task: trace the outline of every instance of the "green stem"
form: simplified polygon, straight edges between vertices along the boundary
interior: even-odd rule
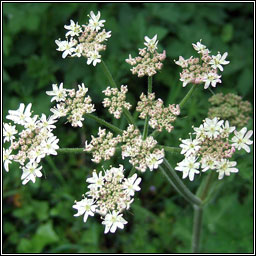
[[[112,75],[105,62],[103,60],[101,61],[103,65],[102,67],[104,68],[104,72],[106,75],[108,79],[111,86],[111,87],[116,88],[117,88],[117,85],[112,76]],[[133,124],[136,128],[136,123],[133,118],[129,111],[128,110],[123,108],[123,112],[125,116],[126,120],[127,118],[128,123]]]
[[[161,148],[162,148],[166,151],[173,154],[180,154],[181,150],[181,148],[176,147],[172,147],[161,145],[158,146]]]
[[[63,185],[64,184],[66,183],[65,180],[59,170],[56,166],[54,162],[50,156],[48,156],[45,158],[49,165],[52,169],[54,173]]]
[[[102,65],[103,63],[104,72],[106,75],[108,79],[110,84],[111,84],[111,87],[116,88],[117,88],[117,86],[112,76],[112,75],[109,70],[107,66],[103,60],[101,60]]]
[[[144,123],[143,135],[143,139],[144,141],[147,137],[148,133],[148,125],[149,117],[147,114],[147,116]],[[148,94],[151,93],[152,93],[152,76],[149,76],[148,79]]]
[[[192,243],[192,253],[199,253],[200,249],[200,241],[202,228],[203,216],[203,208],[199,206],[195,205],[194,206],[194,213],[193,226]]]
[[[136,168],[133,166],[129,173],[128,177],[130,177],[136,172]]]
[[[127,109],[123,108],[123,110],[126,120],[127,118],[128,123],[132,124],[136,127],[137,127],[136,123],[131,114]]]
[[[196,205],[200,206],[202,203],[201,199],[196,196],[189,190],[176,173],[176,172],[165,158],[163,162],[163,163],[165,167],[168,171],[168,175],[174,185],[174,188],[189,202],[194,205]],[[165,171],[164,168],[163,170]]]
[[[209,170],[210,173],[208,175],[203,181],[198,189],[197,193],[196,193],[198,197],[200,197],[203,202],[204,203],[205,203],[205,199],[206,201],[208,194],[209,196],[209,193],[212,183],[215,179],[215,174],[217,173],[213,172],[215,171]]]
[[[154,138],[158,136],[160,133],[158,130],[156,130],[149,135],[153,137],[154,137]]]
[[[85,116],[94,120],[100,124],[106,127],[107,127],[112,130],[120,134],[122,134],[123,131],[117,127],[100,118],[92,114],[87,114],[89,113],[85,114]]]
[[[63,154],[68,153],[66,154],[72,153],[76,154],[78,153],[82,153],[86,152],[84,150],[84,148],[60,148],[56,151],[59,153],[65,153]]]
[[[198,189],[196,194],[202,201],[202,206],[198,206],[194,205],[194,217],[193,224],[192,243],[192,253],[199,253],[200,249],[200,240],[202,227],[203,221],[203,210],[209,196],[210,189],[212,184],[215,179],[215,175],[216,173],[212,171],[208,174],[208,175],[203,181]]]
[[[180,110],[188,100],[194,91],[195,89],[198,85],[197,84],[193,84],[193,85],[185,96],[179,104]]]

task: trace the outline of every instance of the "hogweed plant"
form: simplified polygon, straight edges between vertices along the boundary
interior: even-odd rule
[[[169,145],[160,145],[156,139],[156,135],[164,130],[170,133],[175,129],[175,123],[184,105],[192,95],[196,87],[204,88],[215,87],[220,83],[224,65],[230,64],[227,60],[228,53],[212,55],[209,49],[200,41],[192,45],[199,56],[185,59],[181,56],[175,63],[181,67],[180,80],[184,86],[193,85],[179,104],[172,104],[165,106],[164,101],[156,96],[153,90],[153,76],[163,68],[163,62],[166,58],[166,50],[159,54],[157,35],[152,38],[145,36],[144,48],[139,49],[139,56],[133,58],[130,53],[125,61],[132,66],[131,72],[139,77],[148,76],[148,89],[147,94],[142,93],[135,109],[138,113],[138,117],[144,121],[143,131],[139,130],[130,111],[132,105],[126,101],[128,86],[116,84],[100,53],[106,49],[106,42],[111,36],[111,32],[104,29],[105,20],[101,20],[100,12],[95,15],[91,10],[88,24],[82,26],[72,20],[69,25],[63,26],[67,31],[65,40],[56,40],[57,50],[62,52],[62,57],[85,57],[85,64],[102,65],[110,85],[103,92],[103,105],[116,120],[123,116],[127,119],[127,128],[123,130],[95,115],[96,110],[92,98],[88,95],[89,90],[83,83],[76,89],[65,89],[63,83],[52,85],[52,89],[46,92],[55,104],[50,110],[52,115],[33,115],[31,103],[26,106],[22,102],[17,110],[10,110],[5,118],[11,121],[3,124],[4,147],[3,152],[4,169],[8,172],[12,162],[18,162],[22,171],[21,178],[23,185],[42,177],[42,167],[41,163],[46,156],[62,153],[87,153],[92,156],[91,161],[97,164],[110,159],[116,154],[120,154],[122,159],[128,158],[131,165],[130,171],[124,169],[122,163],[117,167],[110,166],[107,170],[103,169],[99,172],[93,169],[91,177],[87,178],[88,187],[80,201],[74,201],[73,208],[78,211],[73,216],[82,216],[85,223],[89,217],[99,214],[105,229],[104,233],[114,233],[118,228],[123,229],[127,223],[125,219],[125,211],[131,207],[136,192],[140,191],[143,173],[147,171],[153,171],[162,172],[172,187],[194,207],[194,220],[192,238],[192,252],[198,252],[204,207],[209,200],[209,192],[214,185],[226,176],[239,172],[236,161],[232,160],[233,155],[242,150],[250,152],[252,131],[247,131],[246,125],[249,118],[250,104],[242,101],[241,96],[216,94],[209,100],[213,106],[209,111],[209,116],[204,119],[199,127],[192,127],[191,132],[187,138],[180,138],[181,142],[180,147],[173,147]],[[85,142],[84,148],[59,148],[58,144],[59,140],[54,134],[54,130],[59,119],[65,117],[72,127],[83,127],[85,117],[93,119],[100,124],[97,136],[91,136],[91,140]],[[201,183],[196,194],[191,192],[181,179],[187,178],[192,182],[196,175],[208,173]],[[165,157],[165,152],[184,154],[184,158],[174,169]],[[153,129],[153,133],[149,134],[149,126]],[[182,178],[177,174],[182,171]]]

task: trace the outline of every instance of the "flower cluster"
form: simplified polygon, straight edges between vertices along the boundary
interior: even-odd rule
[[[119,134],[117,137],[113,137],[113,133],[109,132],[107,134],[106,129],[101,129],[99,126],[98,137],[91,136],[92,139],[89,145],[87,141],[85,143],[85,147],[84,151],[93,153],[93,157],[91,160],[96,163],[99,163],[102,159],[107,160],[109,160],[115,153],[116,146],[120,141],[121,143],[121,137]]]
[[[241,97],[235,94],[231,93],[229,93],[225,95],[222,94],[224,93],[218,93],[209,98],[209,101],[211,105],[208,112],[208,117],[211,118],[218,117],[224,120],[229,120],[230,124],[240,128],[246,126],[250,118],[250,114],[252,110],[251,102],[247,101],[243,101]]]
[[[96,16],[91,10],[89,17],[89,24],[80,26],[80,25],[72,20],[70,20],[70,25],[66,25],[63,27],[69,31],[66,34],[66,40],[62,41],[60,39],[55,41],[58,47],[57,50],[63,52],[62,57],[65,58],[68,56],[75,57],[79,57],[83,56],[87,58],[87,64],[89,65],[92,63],[95,67],[96,64],[101,62],[101,57],[100,52],[106,50],[106,46],[103,41],[107,41],[111,36],[111,31],[106,32],[106,29],[101,30],[104,26],[105,20],[100,20],[100,12],[98,12]]]
[[[157,71],[161,70],[163,65],[162,63],[165,59],[166,57],[166,53],[164,50],[163,53],[159,53],[156,51],[158,42],[157,39],[157,35],[156,35],[151,39],[146,36],[145,37],[145,41],[144,45],[146,45],[146,47],[141,49],[139,49],[139,56],[132,58],[131,54],[130,54],[128,59],[126,59],[126,62],[132,66],[134,67],[131,70],[132,74],[136,74],[139,76],[137,77],[142,77],[146,75],[148,76],[152,76],[157,73]]]
[[[50,116],[47,118],[45,114],[42,114],[40,119],[38,115],[32,115],[31,109],[32,105],[31,103],[25,106],[22,102],[17,110],[9,110],[6,118],[12,121],[21,127],[18,128],[10,123],[3,123],[3,129],[4,143],[9,143],[9,147],[3,149],[3,155],[4,167],[7,172],[9,171],[9,165],[14,161],[19,163],[20,167],[23,171],[21,178],[23,180],[22,184],[25,184],[31,180],[34,184],[36,177],[40,177],[43,175],[40,171],[43,167],[38,165],[44,157],[48,155],[57,155],[56,150],[59,148],[58,143],[59,140],[52,132],[55,127],[54,123],[58,121],[54,116]]]
[[[226,51],[222,56],[219,52],[216,56],[212,55],[209,55],[210,51],[206,47],[206,46],[202,44],[201,41],[196,44],[192,44],[194,49],[200,54],[200,58],[195,58],[191,56],[189,59],[184,59],[181,55],[178,61],[174,61],[177,65],[181,66],[183,70],[180,74],[180,79],[183,83],[183,88],[189,83],[199,84],[204,83],[204,88],[207,89],[210,85],[215,88],[217,83],[221,83],[221,75],[218,74],[218,70],[223,71],[222,65],[226,65],[230,62],[225,60],[228,54]]]
[[[226,175],[228,176],[232,173],[238,172],[235,161],[229,161],[235,151],[243,148],[247,152],[251,152],[249,147],[253,142],[249,139],[252,135],[253,131],[247,131],[246,127],[243,128],[238,132],[235,127],[229,127],[229,121],[219,120],[216,116],[213,120],[208,118],[197,128],[193,128],[196,139],[189,139],[181,140],[182,144],[180,146],[182,149],[181,154],[185,154],[185,159],[179,163],[175,170],[183,172],[183,178],[189,177],[191,181],[194,179],[194,175],[200,173],[199,169],[200,165],[203,173],[208,170],[216,170],[219,174],[218,178],[221,179]],[[230,141],[231,134],[234,133],[234,135]]]
[[[118,119],[120,118],[124,108],[128,110],[131,108],[131,104],[125,101],[126,99],[126,93],[128,92],[127,85],[121,85],[120,92],[117,88],[113,88],[107,87],[103,92],[107,98],[104,98],[103,102],[103,106],[109,108],[108,111],[112,114],[113,114],[116,119]]]
[[[180,114],[180,110],[179,105],[171,105],[171,103],[168,107],[164,107],[163,103],[164,102],[160,99],[155,100],[155,94],[153,93],[149,93],[147,97],[143,92],[140,97],[140,101],[138,102],[136,110],[140,113],[139,117],[144,120],[148,115],[149,117],[149,125],[154,129],[156,129],[161,132],[164,127],[168,132],[171,132],[173,128],[172,123],[176,120],[176,116]]]
[[[61,102],[53,108],[50,109],[56,119],[65,116],[67,116],[68,123],[69,121],[73,127],[78,127],[76,126],[83,127],[82,121],[84,120],[83,115],[86,113],[91,113],[95,111],[94,106],[91,102],[92,102],[91,97],[86,95],[88,88],[85,88],[84,84],[78,86],[78,90],[72,89],[67,89],[63,88],[63,83],[61,83],[59,87],[55,84],[52,85],[53,91],[47,91],[46,94],[52,97],[51,101]]]
[[[73,208],[79,211],[73,216],[79,216],[84,215],[83,219],[85,223],[89,215],[92,216],[96,213],[100,214],[102,219],[103,219],[102,224],[105,225],[105,229],[104,234],[109,232],[114,233],[118,227],[119,228],[123,229],[125,224],[128,222],[121,216],[123,211],[130,208],[130,206],[134,199],[133,198],[135,191],[139,191],[140,189],[139,185],[142,179],[135,174],[129,178],[124,178],[124,169],[122,165],[120,165],[119,168],[112,167],[105,171],[103,175],[101,170],[99,174],[94,170],[92,176],[86,180],[90,185],[88,186],[89,190],[81,201],[75,201]]]
[[[129,125],[126,131],[124,131],[122,136],[122,140],[125,144],[121,147],[122,149],[122,158],[130,157],[129,162],[138,170],[142,172],[146,171],[147,167],[152,171],[157,168],[162,163],[164,156],[164,150],[156,148],[157,142],[152,136],[147,137],[144,141],[140,134],[139,130],[134,127],[133,125]]]

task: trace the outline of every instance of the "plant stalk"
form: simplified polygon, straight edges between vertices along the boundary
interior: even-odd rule
[[[143,135],[143,139],[144,141],[147,137],[148,133],[148,125],[149,117],[147,114],[147,116],[144,123]],[[148,79],[148,94],[151,93],[152,93],[152,76],[149,76]]]
[[[193,85],[185,96],[179,104],[180,109],[183,107],[190,97],[198,85],[197,84],[193,84]]]
[[[193,226],[192,243],[192,253],[199,253],[200,249],[200,241],[202,228],[203,216],[203,207],[202,207],[195,205],[194,206],[194,211]]]
[[[200,206],[202,203],[201,199],[192,193],[182,181],[176,173],[176,172],[165,158],[163,162],[164,167],[168,170],[168,174],[166,172],[165,176],[167,177],[168,176],[169,178],[168,180],[175,189],[189,202],[193,205],[195,205]],[[163,168],[162,172],[165,172],[165,169]]]
[[[89,113],[85,114],[85,116],[94,120],[100,124],[106,127],[107,127],[112,130],[119,134],[122,134],[123,131],[117,127],[106,121],[92,114],[87,114]]]

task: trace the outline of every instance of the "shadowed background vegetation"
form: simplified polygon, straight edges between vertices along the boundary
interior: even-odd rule
[[[112,36],[107,43],[107,51],[103,53],[103,57],[118,85],[127,84],[129,89],[128,101],[133,104],[133,111],[141,93],[147,91],[147,79],[131,76],[130,67],[125,61],[130,53],[136,57],[138,48],[142,48],[145,34],[151,37],[158,33],[160,51],[166,49],[167,55],[162,71],[153,77],[153,91],[168,104],[179,103],[192,85],[183,88],[179,78],[180,68],[172,61],[181,55],[187,58],[196,54],[191,44],[201,40],[214,54],[228,52],[229,65],[225,66],[221,84],[212,91],[226,93],[231,92],[236,93],[253,104],[253,3],[134,3],[3,3],[3,113],[5,117],[9,109],[17,109],[20,102],[27,104],[31,102],[35,114],[50,114],[51,100],[44,92],[51,89],[52,83],[64,82],[65,88],[73,88],[82,81],[88,88],[97,110],[97,115],[123,128],[127,125],[125,120],[114,120],[102,106],[103,95],[101,91],[109,85],[100,63],[95,67],[86,65],[86,60],[82,58],[70,58],[62,59],[61,53],[56,51],[55,39],[64,38],[66,31],[63,26],[70,23],[70,18],[84,25],[88,20],[87,14],[91,11],[101,10],[102,19],[106,19],[105,28],[112,31]],[[185,253],[190,251],[193,208],[173,190],[159,171],[143,173],[142,190],[138,193],[131,208],[124,216],[129,223],[124,230],[119,230],[114,234],[103,235],[104,228],[97,217],[89,218],[85,225],[81,218],[72,217],[75,212],[72,206],[75,199],[80,200],[81,194],[86,192],[86,179],[94,168],[101,169],[101,164],[97,165],[91,162],[89,154],[59,155],[43,161],[43,177],[34,184],[30,183],[23,187],[20,179],[21,171],[15,163],[11,165],[9,173],[3,172],[3,252],[8,253],[118,253]],[[218,190],[205,210],[202,244],[202,253],[253,253],[253,154],[238,153],[235,158],[238,163],[239,173],[223,179]],[[164,132],[158,137],[158,143],[178,147],[180,138],[187,138],[192,125],[198,126],[206,116],[210,105],[208,99],[211,95],[210,90],[203,90],[202,86],[194,92],[193,96],[186,105],[171,134]],[[60,147],[82,147],[91,134],[96,135],[98,128],[98,124],[86,118],[83,129],[73,128],[62,120],[54,132],[60,138]],[[117,153],[113,160],[102,163],[106,168],[110,165],[124,164],[128,171],[132,166]],[[203,177],[197,176],[193,184],[188,180],[183,181],[195,192]],[[174,165],[183,158],[166,153],[168,160]],[[139,128],[143,126],[143,121],[138,121]],[[252,119],[247,128],[252,129]]]

